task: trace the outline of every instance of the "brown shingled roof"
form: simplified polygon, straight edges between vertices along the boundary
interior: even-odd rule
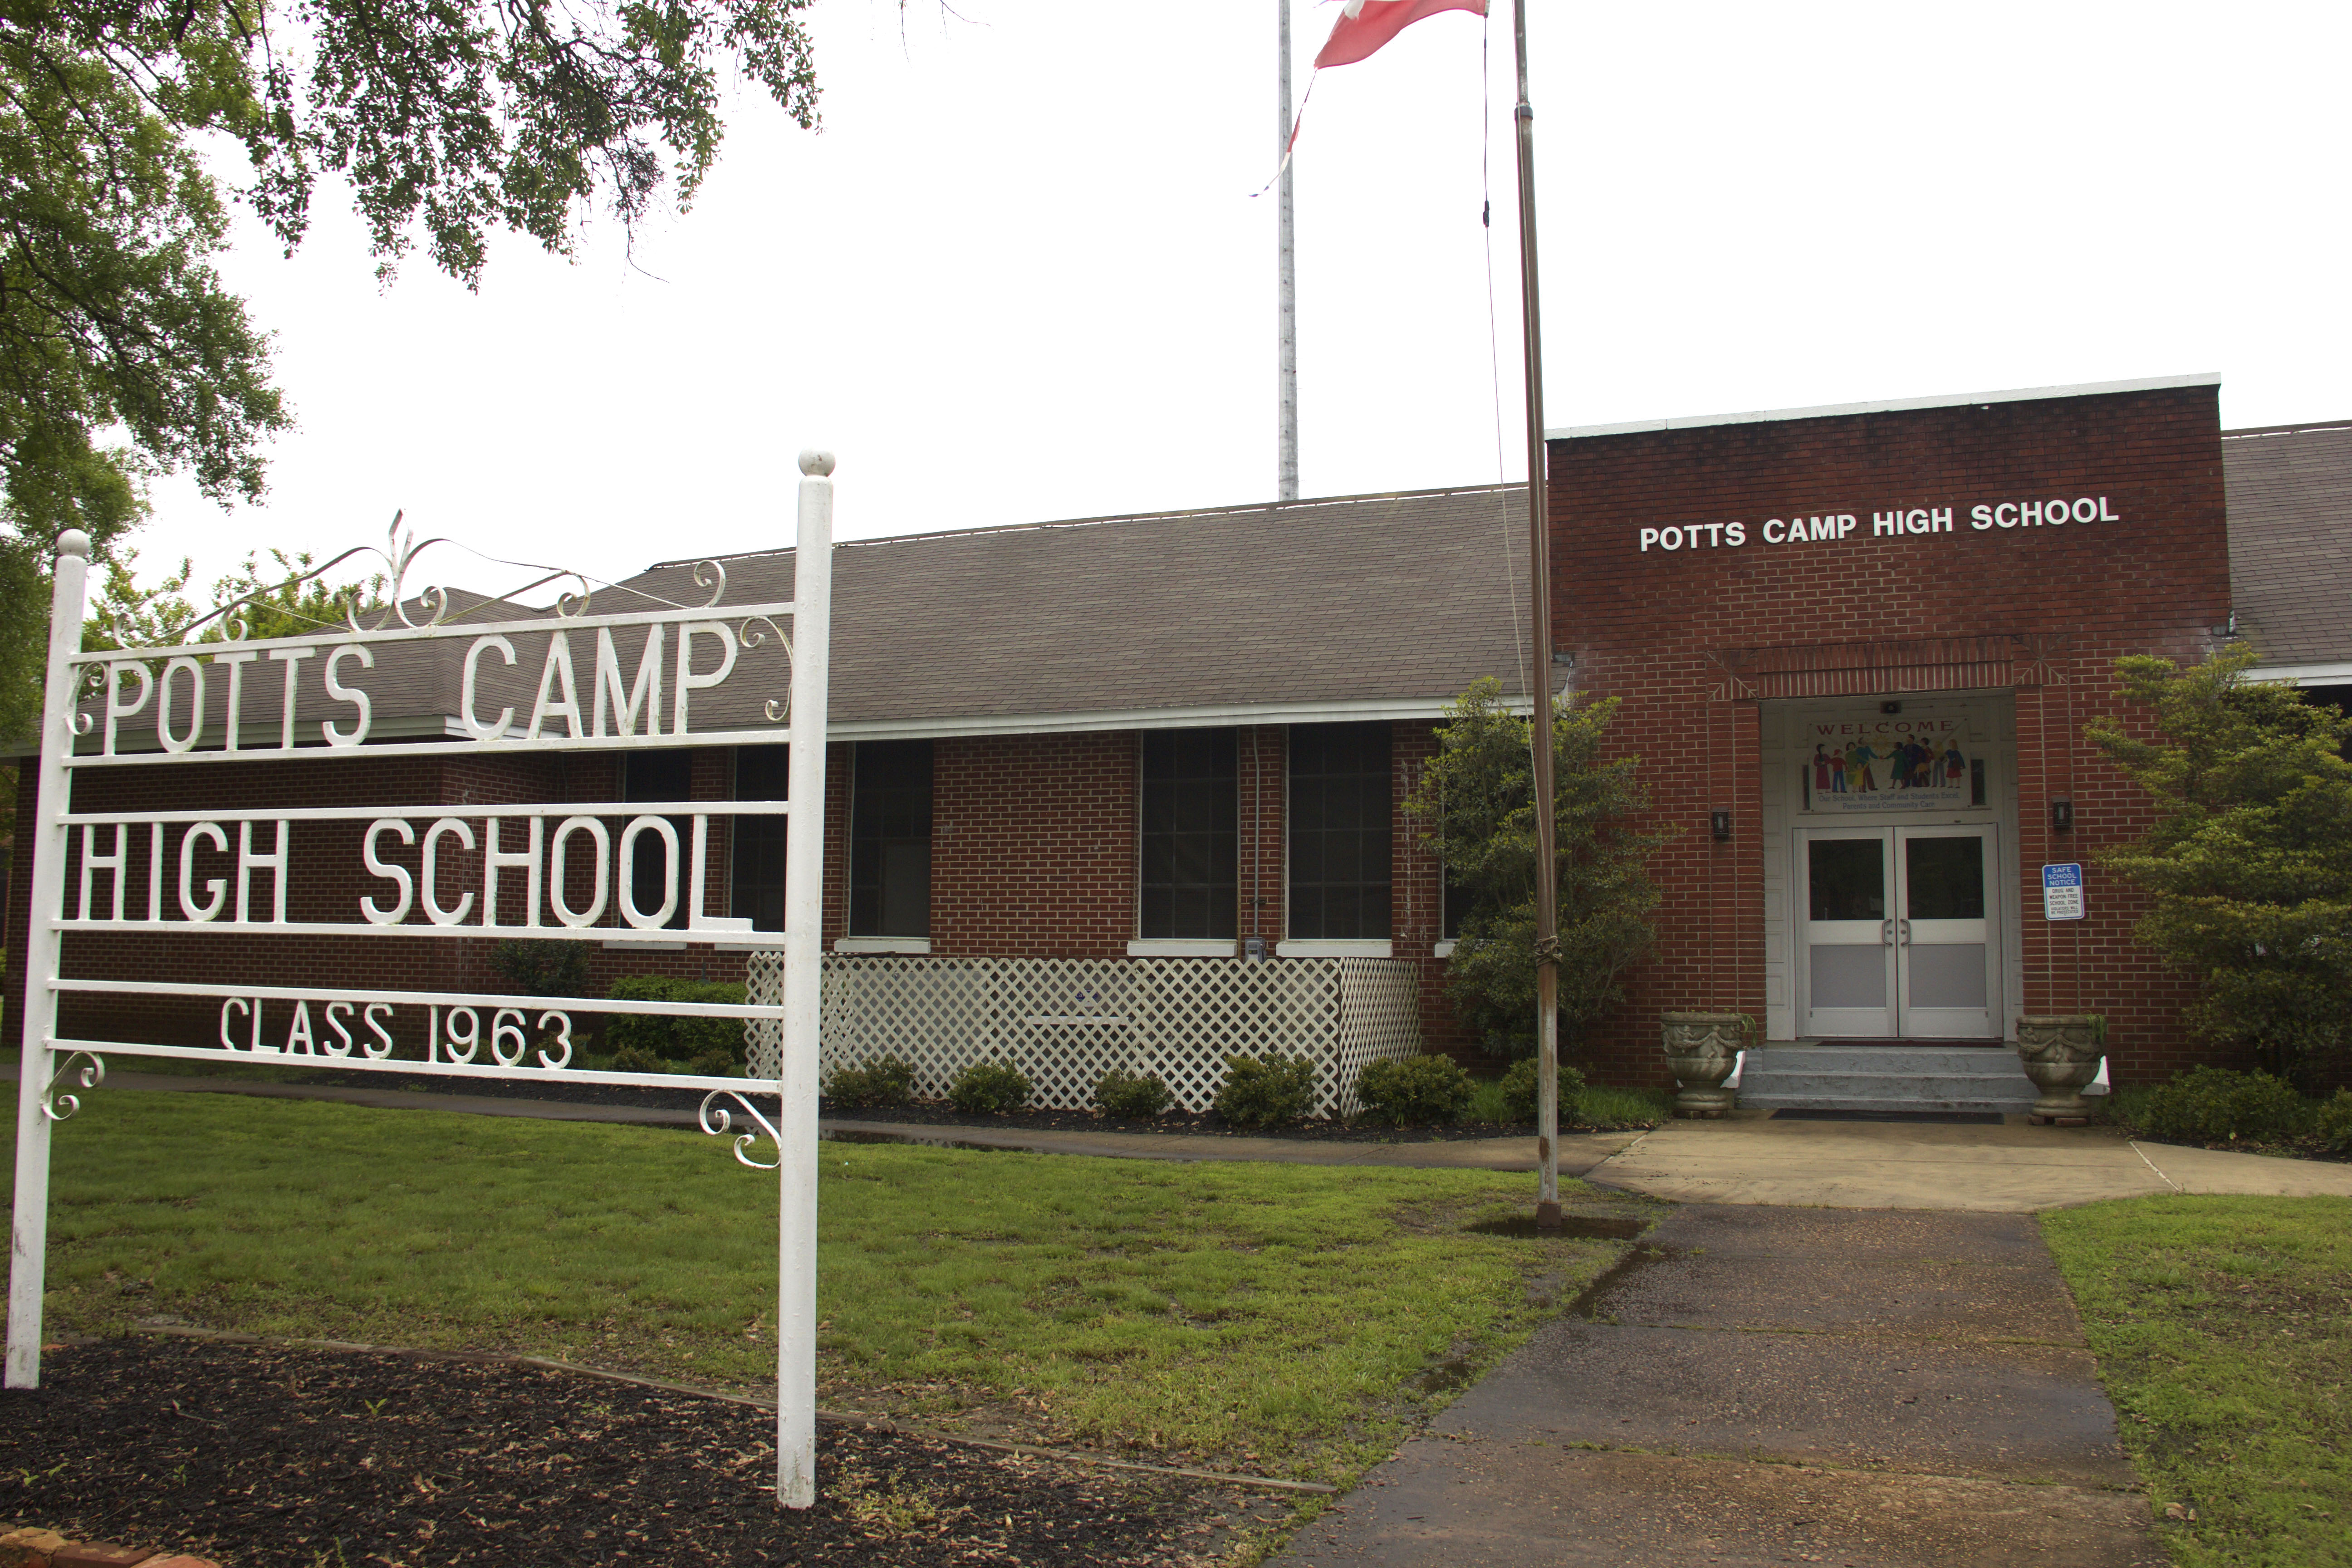
[[[2352,664],[2352,420],[2223,433],[2223,449],[2233,602],[2240,629],[2254,642],[2267,665]]]

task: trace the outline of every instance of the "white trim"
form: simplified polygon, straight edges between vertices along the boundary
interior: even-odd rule
[[[828,741],[903,738],[939,738],[1005,734],[1058,733],[1358,721],[1441,719],[1459,694],[1429,697],[1321,700],[1068,712],[845,721],[829,725]],[[1529,707],[1524,697],[1507,699],[1503,706],[1523,713]]]
[[[2338,662],[2335,663],[2260,666],[2248,669],[2245,678],[2251,680],[2291,682],[2299,685],[2322,685],[2352,684],[2352,663]]]
[[[1235,939],[1136,939],[1127,942],[1127,955],[1133,958],[1174,957],[1232,957],[1237,954],[1239,943]]]
[[[1390,940],[1298,939],[1283,941],[1276,944],[1276,954],[1280,957],[1301,958],[1334,958],[1349,957],[1389,958],[1393,956],[1393,944]]]
[[[1674,417],[1547,430],[1547,441],[1750,423],[1783,421],[2143,392],[2221,384],[2221,374],[2209,374],[1921,397],[1842,405]]]
[[[893,954],[929,955],[933,950],[930,937],[845,936],[835,939],[832,951],[845,954]]]
[[[1444,939],[1433,943],[1431,957],[1441,960],[1450,959],[1454,952],[1456,945],[1455,939]]]
[[[601,943],[604,951],[665,952],[686,951],[689,944],[685,941],[667,940],[624,941],[608,938]],[[535,931],[545,928],[516,928],[527,931]],[[383,927],[377,930],[394,931],[399,928]],[[552,934],[560,935],[560,929]]]

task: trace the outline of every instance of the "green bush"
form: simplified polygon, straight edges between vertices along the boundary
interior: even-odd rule
[[[1225,1074],[1213,1106],[1219,1118],[1232,1126],[1249,1128],[1270,1127],[1301,1119],[1315,1102],[1316,1066],[1309,1057],[1287,1058],[1277,1054],[1262,1058],[1243,1055],[1229,1055],[1224,1058]]]
[[[2173,1142],[2209,1144],[2240,1142],[2275,1144],[2305,1132],[2312,1120],[2311,1105],[2284,1080],[2259,1072],[2241,1072],[2211,1067],[2198,1067],[2149,1092],[2141,1110],[2141,1130],[2152,1138]]]
[[[901,1106],[911,1100],[915,1069],[904,1059],[895,1056],[885,1056],[862,1068],[838,1069],[824,1086],[824,1098],[840,1104],[863,1108]]]
[[[1516,1122],[1533,1122],[1537,1118],[1538,1062],[1531,1057],[1514,1062],[1501,1079],[1504,1109],[1509,1121]],[[1579,1070],[1563,1062],[1558,1066],[1557,1096],[1560,1123],[1564,1126],[1574,1123],[1586,1082]]]
[[[970,1064],[959,1073],[947,1090],[947,1099],[957,1110],[969,1113],[995,1113],[1019,1109],[1027,1102],[1033,1092],[1032,1081],[1010,1064],[995,1059]]]
[[[2317,1142],[2326,1152],[2338,1154],[2352,1154],[2352,1089],[2339,1089],[2334,1097],[2318,1104],[2314,1119],[2314,1130]]]
[[[639,1046],[624,1043],[614,1051],[611,1060],[611,1070],[626,1073],[660,1074],[666,1070],[663,1061]]]
[[[744,1058],[744,1022],[737,1018],[705,1018],[617,1014],[607,1020],[604,1039],[616,1053],[626,1047],[668,1061],[693,1062],[721,1056],[730,1063],[740,1063]],[[618,979],[607,993],[609,1000],[740,1005],[746,999],[745,986],[739,983],[701,982],[660,975],[638,975]]]
[[[1132,1075],[1115,1070],[1104,1075],[1096,1087],[1092,1103],[1107,1116],[1126,1119],[1147,1119],[1158,1116],[1171,1103],[1173,1095],[1162,1079],[1156,1075]]]
[[[1424,1055],[1411,1058],[1371,1062],[1361,1069],[1357,1084],[1358,1100],[1370,1110],[1398,1126],[1445,1124],[1461,1120],[1475,1088],[1468,1074],[1448,1056]]]
[[[491,952],[492,968],[517,991],[541,996],[578,996],[585,994],[589,961],[588,943],[580,941],[511,939],[497,942]]]

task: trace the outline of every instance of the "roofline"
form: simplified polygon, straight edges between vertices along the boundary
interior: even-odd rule
[[[2334,686],[2352,684],[2352,663],[2343,662],[2287,664],[2264,662],[2246,671],[2246,679],[2288,682],[2300,686]]]
[[[1005,524],[835,541],[839,549],[1098,526],[1118,523],[1233,516],[1381,501],[1525,491],[1523,481],[1450,486],[1421,489],[1233,504],[1181,510],[1117,514],[1015,524]],[[793,554],[793,546],[747,552],[720,556],[691,556],[656,562],[646,571],[692,566],[707,560],[733,561]]]
[[[1418,698],[1332,699],[1069,712],[835,721],[827,725],[829,741],[969,737],[1040,733],[1069,733],[1358,721],[1443,719],[1460,694]],[[1530,707],[1523,697],[1506,698],[1504,707],[1525,712]]]
[[[1677,417],[1547,430],[1546,440],[1560,440],[1741,424],[1833,417],[1885,413],[2220,385],[2221,375],[2210,374],[1921,397],[1875,402]]]
[[[2222,431],[2221,436],[2224,440],[2352,429],[2352,419],[2336,420],[2238,429]]]

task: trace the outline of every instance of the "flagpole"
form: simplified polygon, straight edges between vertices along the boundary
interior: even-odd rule
[[[1278,453],[1277,500],[1286,501],[1299,499],[1293,184],[1289,155],[1292,132],[1290,0],[1276,0],[1278,10],[1278,134],[1276,153],[1278,162]]]
[[[1532,639],[1531,748],[1537,871],[1537,966],[1538,1107],[1539,1179],[1537,1221],[1539,1229],[1559,1228],[1558,1086],[1559,915],[1550,674],[1552,664],[1549,549],[1534,174],[1533,114],[1529,98],[1526,0],[1514,0],[1514,25],[1517,92],[1515,111],[1526,395]]]

